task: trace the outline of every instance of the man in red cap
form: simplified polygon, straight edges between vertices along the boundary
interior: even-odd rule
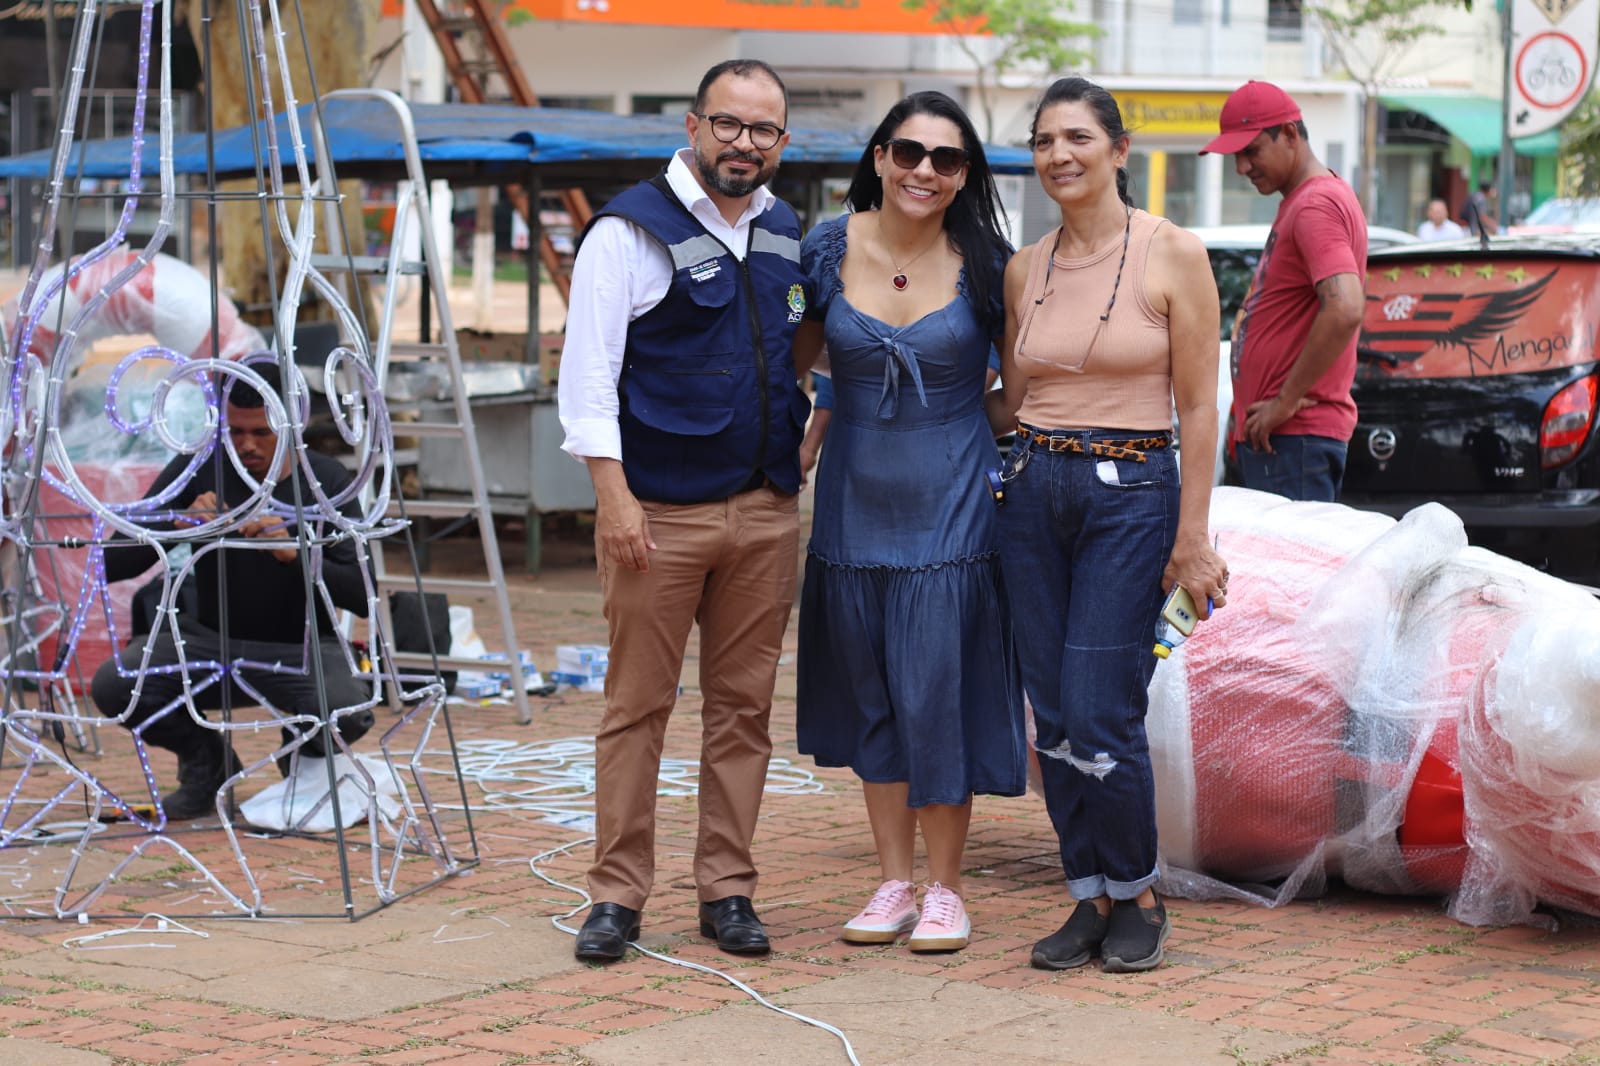
[[[1249,179],[1259,193],[1283,197],[1239,319],[1232,347],[1233,400],[1230,435],[1245,486],[1300,499],[1334,501],[1342,481],[1348,442],[1358,418],[1351,391],[1356,365],[1356,344],[1364,310],[1364,279],[1367,247],[1366,220],[1350,185],[1318,160],[1310,146],[1300,108],[1287,92],[1270,83],[1250,81],[1230,95],[1220,114],[1220,134],[1200,152],[1233,154],[1237,173]]]

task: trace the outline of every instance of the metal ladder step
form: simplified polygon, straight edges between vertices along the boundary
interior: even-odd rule
[[[463,578],[444,578],[421,576],[420,583],[423,591],[469,594],[492,594],[499,591],[500,586],[487,580]],[[419,582],[416,577],[400,575],[382,575],[376,580],[380,589],[402,591],[415,591]]]
[[[422,422],[396,421],[392,424],[395,437],[463,437],[464,429],[459,423],[447,422]]]
[[[403,517],[443,518],[456,518],[476,516],[479,509],[473,500],[405,499]],[[392,498],[385,513],[386,517],[402,517],[401,501]]]
[[[506,662],[489,661],[479,658],[439,654],[436,659],[425,652],[395,652],[390,655],[388,665],[398,667],[419,669],[424,673],[431,673],[436,660],[440,669],[451,669],[485,671],[495,668],[499,672],[509,672]]]
[[[409,106],[391,93],[368,89],[340,89],[324,98],[372,98],[393,109],[406,165],[407,193],[397,199],[396,228],[419,234],[422,249],[417,260],[343,254],[336,243],[331,254],[312,260],[318,267],[342,272],[345,281],[356,271],[369,274],[412,273],[423,276],[424,322],[436,323],[438,340],[396,342],[394,331],[398,286],[388,285],[377,342],[373,347],[373,370],[379,383],[387,386],[390,364],[406,361],[408,372],[428,363],[441,372],[450,396],[466,397],[466,384],[447,297],[448,284],[432,227],[428,176],[422,165]],[[381,589],[438,592],[488,604],[509,658],[494,670],[507,673],[518,719],[525,724],[532,720],[508,589],[495,530],[493,506],[484,477],[472,410],[465,402],[453,409],[448,405],[417,422],[393,421],[390,428],[396,439],[442,437],[456,439],[468,459],[458,498],[389,498],[387,517],[474,521],[483,556],[482,577],[448,579],[390,572],[383,550],[373,553],[373,573]],[[434,664],[459,669],[485,669],[481,658],[424,655],[386,647],[385,671],[432,674]],[[332,239],[343,231],[334,196],[324,198],[325,231]],[[449,33],[434,32],[449,63],[458,65],[462,58]],[[384,597],[377,606],[385,634],[393,637],[393,605]],[[434,28],[442,16],[432,0],[417,0],[418,8]],[[394,410],[421,414],[426,401],[419,397],[398,403]],[[474,20],[481,28],[487,15],[479,0],[466,0]],[[475,623],[493,648],[489,618]],[[417,335],[431,339],[434,327],[427,326]],[[412,561],[419,571],[425,567],[414,555]]]
[[[443,344],[428,342],[391,341],[388,354],[391,361],[406,360],[443,359],[448,357],[448,347]]]
[[[355,256],[335,254],[315,254],[310,257],[312,267],[325,271],[346,271],[362,274],[386,275],[391,273],[391,260],[384,256]],[[401,275],[421,275],[427,272],[426,264],[416,260],[402,260],[394,265],[393,273]]]

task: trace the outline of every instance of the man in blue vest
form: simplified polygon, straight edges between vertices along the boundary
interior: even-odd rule
[[[605,712],[596,736],[596,858],[588,877],[594,905],[577,938],[575,956],[600,963],[619,959],[638,931],[654,875],[655,796],[665,729],[675,702],[689,630],[699,622],[702,725],[698,836],[693,865],[701,933],[730,953],[765,954],[770,942],[752,904],[757,878],[751,850],[771,748],[768,725],[779,653],[794,597],[798,559],[799,448],[810,404],[797,385],[790,344],[807,302],[795,213],[767,189],[788,139],[786,88],[765,62],[734,59],[706,72],[686,120],[689,147],[679,150],[662,173],[611,200],[584,232],[574,266],[558,391],[565,451],[587,463],[596,491],[596,550],[610,640]]]

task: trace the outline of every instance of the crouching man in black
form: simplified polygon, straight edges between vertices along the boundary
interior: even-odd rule
[[[201,711],[266,702],[283,714],[321,717],[324,705],[345,743],[352,743],[372,728],[375,691],[352,673],[320,593],[314,598],[321,680],[306,653],[311,626],[295,524],[263,509],[243,525],[229,526],[219,539],[270,539],[275,547],[195,547],[193,612],[179,612],[178,623],[194,706]],[[179,787],[161,798],[168,821],[197,818],[215,810],[217,791],[240,767],[223,732],[198,722],[183,701],[186,672],[173,669],[180,660],[168,620],[158,617],[152,633],[140,637],[97,669],[90,690],[100,713],[115,718],[133,709],[120,723],[151,744],[177,754]],[[242,379],[225,380],[224,426],[242,467],[259,483],[269,478],[279,442],[261,394]],[[220,444],[216,453],[203,462],[168,505],[179,514],[167,529],[199,526],[249,502],[251,492]],[[309,550],[320,555],[320,577],[335,605],[364,617],[368,614],[367,591],[354,545],[347,539]],[[293,507],[297,498],[308,512],[318,505],[291,448],[286,447],[275,473],[274,499]],[[159,560],[154,547],[111,545],[104,552],[107,583],[140,575]],[[311,453],[310,470],[330,498],[351,480],[334,459]],[[184,476],[192,456],[179,455],[162,470],[145,496],[154,497]],[[321,726],[283,727],[285,745],[293,742],[299,728],[316,730],[299,750],[321,757],[328,752]],[[281,396],[277,367],[258,363],[251,366]],[[152,647],[147,670],[138,674],[146,646]],[[340,508],[344,514],[360,515],[353,500]],[[308,532],[315,541],[324,523],[316,520]],[[218,662],[224,677],[199,690],[218,671]],[[240,665],[240,661],[273,665],[272,669]],[[279,766],[287,774],[289,760],[280,757]]]

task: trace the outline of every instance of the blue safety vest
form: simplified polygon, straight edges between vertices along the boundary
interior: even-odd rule
[[[674,264],[671,283],[663,301],[630,324],[619,385],[619,415],[624,471],[631,491],[639,499],[684,504],[721,500],[769,481],[782,493],[796,493],[800,484],[798,450],[811,404],[795,381],[792,341],[806,305],[806,281],[799,264],[800,228],[793,210],[780,200],[750,223],[750,248],[742,261],[700,224],[671,190],[663,173],[613,198],[596,216],[615,215],[637,224],[666,249]]]

